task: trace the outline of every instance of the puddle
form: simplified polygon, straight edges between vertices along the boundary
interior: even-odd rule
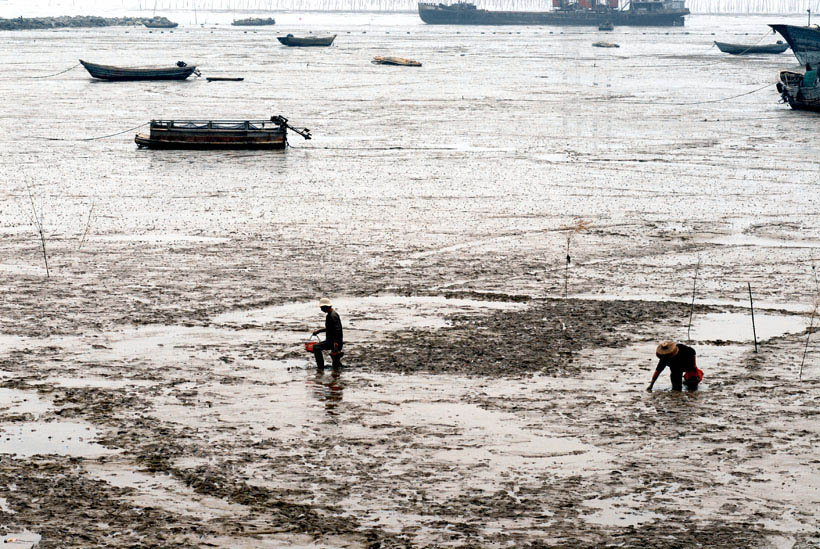
[[[693,317],[691,336],[692,341],[707,341],[720,340],[738,342],[752,342],[754,335],[751,314],[741,313],[710,313]],[[756,313],[754,318],[757,337],[758,342],[787,334],[803,332],[808,326],[807,319],[801,316],[794,316],[763,314]]]
[[[621,527],[636,526],[640,524],[664,518],[663,515],[640,509],[647,504],[643,501],[638,501],[636,496],[632,495],[609,498],[605,499],[589,500],[582,502],[584,506],[592,508],[597,510],[588,515],[581,515],[584,521],[604,526]]]
[[[98,236],[90,237],[89,240],[104,241],[127,242],[168,243],[181,242],[204,243],[222,243],[229,242],[229,238],[199,236],[168,233],[166,234],[128,235],[116,235]]]
[[[0,497],[0,511],[1,511],[8,514],[13,514],[14,510],[9,507],[7,499],[5,498]]]
[[[731,246],[750,246],[780,248],[820,248],[820,241],[800,240],[788,240],[742,234],[733,234],[706,240],[703,242]]]
[[[118,378],[88,377],[76,378],[64,376],[48,377],[42,383],[50,385],[56,385],[67,388],[91,388],[114,389],[119,389],[131,386],[150,386],[156,384],[156,381],[146,380],[139,380]]]
[[[35,391],[24,391],[16,389],[0,388],[0,414],[9,415],[25,414],[29,413],[37,416],[51,409],[51,404],[40,399]]]
[[[42,539],[40,535],[28,532],[20,532],[18,533],[11,533],[1,537],[0,538],[3,544],[3,549],[32,549],[38,547]]]
[[[578,293],[569,295],[570,298],[600,301],[647,301],[656,302],[691,303],[691,294],[686,299],[658,294],[621,294],[599,293]],[[800,303],[782,303],[756,299],[754,303],[755,311],[762,310],[770,310],[785,311],[797,313],[810,313],[812,309],[811,305]],[[749,307],[748,294],[746,294],[745,299],[697,299],[696,305]],[[548,294],[547,297],[553,299],[563,299],[563,294]]]
[[[46,272],[45,268],[36,266],[26,265],[20,265],[0,264],[0,272],[11,275],[41,275],[45,276]]]
[[[97,457],[113,452],[91,441],[97,437],[98,433],[96,429],[90,425],[81,423],[55,422],[48,423],[36,422],[24,423],[26,424],[0,426],[0,454],[12,454],[18,456],[31,456],[41,454],[53,454],[77,457]]]
[[[464,299],[449,299],[439,296],[408,297],[392,295],[379,295],[360,298],[346,297],[334,299],[334,307],[340,314],[346,330],[351,329],[368,332],[380,332],[412,328],[439,328],[449,325],[443,315],[455,313],[468,313],[483,310],[514,310],[527,306],[520,303],[498,302]],[[222,314],[212,319],[217,323],[235,324],[254,323],[272,323],[295,324],[303,327],[323,325],[324,315],[317,306],[317,301],[293,303],[248,311],[239,311]]]
[[[140,505],[161,508],[167,511],[185,514],[208,520],[230,516],[248,511],[245,507],[217,498],[199,494],[172,477],[162,474],[157,475],[131,470],[126,466],[113,462],[104,463],[88,462],[85,466],[91,477],[121,488],[132,488],[136,491],[129,497]]]

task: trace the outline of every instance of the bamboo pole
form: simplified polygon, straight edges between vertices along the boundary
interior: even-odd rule
[[[756,329],[755,325],[754,314],[752,294],[751,287],[750,283],[746,283],[748,284],[748,288],[750,300],[751,315],[752,319],[753,333],[754,339],[755,353],[757,353],[758,349],[756,335]]]
[[[690,334],[692,319],[693,319],[694,305],[696,293],[696,286],[698,274],[700,263],[700,256],[698,253],[698,259],[695,272],[693,286],[693,292],[690,313],[689,321],[687,331],[687,341],[691,341]]]

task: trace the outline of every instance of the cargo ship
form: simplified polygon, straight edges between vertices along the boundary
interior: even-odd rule
[[[615,26],[683,26],[685,16],[690,13],[683,0],[632,0],[627,8],[618,9],[618,0],[605,0],[605,4],[594,0],[553,0],[553,10],[538,12],[512,11],[493,11],[477,8],[475,4],[464,2],[449,4],[419,3],[418,8],[421,19],[428,24],[469,25],[541,25],[564,26],[596,26],[608,22]]]

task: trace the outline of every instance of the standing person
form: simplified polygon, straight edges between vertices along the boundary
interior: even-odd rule
[[[341,361],[343,345],[344,345],[342,324],[339,315],[333,308],[330,299],[326,298],[322,298],[319,303],[320,309],[326,313],[325,328],[314,330],[313,335],[325,333],[327,338],[314,346],[314,353],[318,369],[324,369],[324,361],[323,350],[329,350],[331,356],[333,369],[338,369],[342,366]]]
[[[696,353],[693,348],[683,344],[677,344],[673,341],[664,341],[656,348],[656,355],[659,361],[647,390],[651,392],[656,380],[663,370],[668,366],[670,370],[670,378],[673,390],[682,391],[682,381],[687,387],[690,391],[696,390],[699,383],[703,377],[703,372],[696,366]]]

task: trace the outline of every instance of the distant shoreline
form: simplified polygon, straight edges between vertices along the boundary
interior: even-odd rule
[[[119,26],[139,26],[149,23],[158,24],[171,23],[166,17],[117,17],[109,18],[97,16],[58,16],[56,17],[41,17],[27,18],[21,17],[10,19],[0,18],[0,30],[40,30],[70,28],[85,28]]]

